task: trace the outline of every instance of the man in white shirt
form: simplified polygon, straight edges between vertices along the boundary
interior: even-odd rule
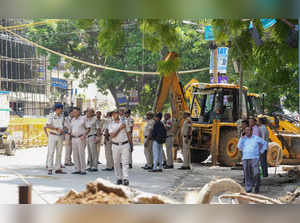
[[[113,119],[108,128],[109,133],[112,139],[112,146],[114,165],[115,173],[117,180],[117,184],[119,185],[123,183],[123,185],[129,185],[129,178],[128,174],[129,164],[129,159],[130,147],[131,139],[127,130],[126,124],[121,122],[118,110],[115,110],[112,115]],[[122,169],[120,164],[122,161]]]
[[[65,163],[64,161],[65,166],[73,166],[74,164],[72,162],[72,148],[71,137],[70,133],[71,129],[72,111],[72,110],[68,113],[70,114],[66,117],[65,118],[64,122],[65,134]]]
[[[72,141],[73,157],[75,165],[75,172],[71,173],[73,174],[78,174],[85,175],[86,173],[86,165],[85,154],[86,138],[90,130],[91,129],[87,127],[86,120],[84,117],[80,116],[81,113],[80,108],[76,107],[73,110],[74,117],[71,122],[71,133]]]
[[[55,111],[49,115],[45,128],[50,130],[48,135],[47,129],[45,131],[48,137],[48,149],[47,160],[48,174],[51,175],[54,168],[56,174],[64,174],[66,173],[61,170],[61,162],[63,145],[64,135],[64,118],[62,113],[63,109],[63,105],[61,104],[56,104],[55,107]],[[53,165],[54,153],[56,154],[55,163],[55,168]]]
[[[112,150],[112,144],[111,137],[109,134],[108,128],[110,124],[112,121],[111,115],[112,113],[110,112],[106,114],[108,115],[107,116],[104,123],[103,130],[104,139],[105,151],[106,164],[106,168],[102,169],[104,171],[111,171],[115,168],[113,166],[114,164]]]

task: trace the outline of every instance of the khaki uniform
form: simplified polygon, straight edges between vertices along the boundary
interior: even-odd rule
[[[75,171],[84,172],[85,172],[86,168],[85,152],[86,140],[86,139],[81,140],[83,139],[79,138],[86,132],[87,125],[86,124],[86,118],[82,116],[81,116],[76,119],[77,118],[73,118],[71,122],[72,145],[73,153],[73,158],[75,165]]]
[[[98,129],[97,122],[97,118],[94,116],[90,118],[86,118],[86,124],[87,128],[90,128],[86,141],[87,141],[88,154],[88,158],[89,168],[96,169],[97,169],[98,165],[98,159],[97,154],[98,156],[97,150],[97,146],[95,142],[97,134],[97,127]]]
[[[183,158],[184,160],[183,167],[190,167],[191,163],[191,155],[190,148],[191,140],[191,136],[189,132],[189,128],[193,127],[192,126],[192,122],[191,118],[186,118],[182,127],[181,132],[182,139],[183,143]]]
[[[127,127],[126,128],[121,130],[116,137],[112,138],[112,148],[114,164],[115,175],[118,180],[122,180],[127,179],[128,181],[129,175],[128,177],[129,162],[130,146],[127,135],[126,131]],[[114,133],[123,123],[120,121],[118,122],[112,121],[108,127],[109,133],[110,134]],[[120,163],[122,163],[122,169],[120,164]]]
[[[104,138],[105,150],[106,164],[106,168],[111,169],[112,169],[114,165],[112,149],[112,144],[111,137],[109,136]],[[109,119],[106,119],[104,123],[104,131],[108,130],[108,127],[112,121],[109,117]]]
[[[58,132],[57,132],[53,130],[49,130],[48,146],[47,161],[48,170],[52,170],[55,168],[56,171],[61,169],[61,163],[63,144],[64,136]],[[55,112],[49,115],[48,119],[46,124],[51,125],[55,128],[63,129],[64,127],[64,119],[63,115],[58,116]],[[55,167],[53,165],[54,154],[55,152]]]
[[[152,136],[150,136],[151,130],[152,130],[155,123],[155,120],[153,119],[149,120],[147,120],[146,127],[145,125],[144,132],[144,141],[146,142],[147,140],[147,144],[145,142],[144,146],[144,153],[146,160],[147,166],[150,167],[153,165],[153,154],[152,149],[153,141],[149,138],[147,138]]]
[[[164,124],[167,131],[167,136],[165,144],[166,145],[167,163],[168,166],[173,166],[173,151],[172,153],[174,135],[173,130],[173,124],[171,119],[167,120],[164,120],[163,123]]]
[[[71,130],[71,120],[70,116],[69,116],[65,118],[64,125],[65,129],[69,132],[66,134],[65,135],[65,164],[71,164],[72,162],[72,146],[70,134]]]
[[[132,141],[133,142],[132,138],[133,139],[132,135],[133,137],[132,133],[133,134],[131,131],[132,128],[133,130],[134,122],[133,118],[130,117],[125,119],[127,128],[127,133],[128,131]],[[129,160],[129,164],[132,164],[133,163],[132,160],[133,147],[131,151],[130,149]]]
[[[96,143],[97,147],[97,158],[98,162],[100,158],[100,154],[102,139],[102,135],[100,136],[95,137],[98,139],[96,140],[99,140],[97,144]],[[99,129],[101,134],[103,131],[104,123],[105,125],[105,120],[103,119],[98,120],[97,118],[97,125],[98,131]]]

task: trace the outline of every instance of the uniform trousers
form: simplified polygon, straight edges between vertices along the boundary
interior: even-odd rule
[[[72,162],[72,144],[70,139],[70,135],[68,134],[66,134],[65,137],[65,164],[71,164]]]
[[[113,168],[114,164],[113,154],[112,149],[112,142],[113,141],[109,140],[105,142],[105,150],[106,164],[106,168],[110,169]]]
[[[100,141],[96,144],[97,148],[97,161],[99,161],[100,157],[100,153],[102,140],[102,136],[99,137],[98,135],[96,138]]]
[[[152,140],[148,140],[148,142],[145,146],[144,144],[144,154],[146,159],[146,163],[148,167],[151,167],[153,164],[153,154],[152,150],[153,152],[152,146],[153,148],[153,142]]]
[[[167,163],[168,166],[173,166],[173,150],[172,152],[173,144],[173,136],[168,136],[166,139],[166,144],[165,142],[166,147]]]
[[[191,141],[189,138],[186,143],[186,138],[183,138],[183,147],[182,145],[183,153],[183,166],[186,167],[190,167],[191,163],[191,154],[190,147]]]
[[[85,150],[86,143],[84,138],[84,140],[82,140],[79,138],[72,137],[72,141],[73,157],[74,162],[75,166],[75,171],[84,172],[85,172],[86,168]]]
[[[53,135],[54,134],[49,134],[48,142],[48,146],[47,161],[48,170],[52,170],[55,168],[55,170],[60,170],[61,168],[62,151],[63,147],[63,136]],[[55,167],[53,165],[54,155],[55,153]]]
[[[93,136],[88,136],[87,139],[87,145],[89,157],[88,162],[89,162],[89,166],[92,168],[97,169],[98,165],[97,148],[97,146],[95,142],[95,136],[91,135]]]
[[[260,155],[260,164],[262,168],[263,177],[268,177],[268,170],[267,155],[267,151],[266,151]]]
[[[127,179],[128,181],[129,177],[128,173],[129,165],[129,161],[130,145],[131,144],[127,143],[123,145],[118,145],[112,144],[112,148],[114,164],[114,169],[115,175],[118,180]],[[120,163],[122,163],[122,169],[120,164]]]
[[[246,160],[242,160],[243,166],[244,175],[245,181],[245,186],[246,192],[252,192],[252,189],[254,186],[255,190],[259,190],[260,183],[259,166],[259,159],[244,159]]]

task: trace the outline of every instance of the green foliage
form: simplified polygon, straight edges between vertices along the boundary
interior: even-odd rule
[[[248,27],[250,22],[251,21],[233,20],[227,20],[219,19],[217,20],[213,20],[213,24],[216,38],[218,44],[231,40],[232,42],[232,46],[230,50],[230,54],[235,60],[241,60],[244,76],[245,85],[249,86],[249,91],[259,93],[266,93],[266,99],[265,97],[266,106],[269,112],[276,111],[281,98],[282,99],[284,107],[292,111],[297,110],[298,104],[298,81],[297,77],[298,61],[298,49],[291,48],[287,45],[286,41],[290,28],[287,24],[278,19],[276,24],[272,27],[266,30],[264,30],[258,18],[252,20],[261,37],[264,42],[262,46],[255,45]],[[295,20],[290,20],[290,22],[294,23],[298,22]],[[238,77],[236,74],[235,78],[237,81]]]
[[[181,66],[181,62],[179,58],[174,58],[176,59],[169,60],[165,61],[167,60],[159,61],[158,63],[158,67],[157,69],[159,73],[163,75],[167,75],[174,72],[178,71]]]

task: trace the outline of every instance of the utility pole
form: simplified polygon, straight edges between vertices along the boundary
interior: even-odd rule
[[[298,93],[299,107],[299,111],[298,111],[300,115],[300,16],[298,19],[298,90],[299,88]]]
[[[213,71],[214,83],[218,83],[218,48],[214,49],[213,50]]]
[[[240,81],[239,86],[240,84],[239,93],[239,119],[242,119],[242,112],[243,96],[243,75],[241,61],[238,61],[239,72],[240,76]]]

